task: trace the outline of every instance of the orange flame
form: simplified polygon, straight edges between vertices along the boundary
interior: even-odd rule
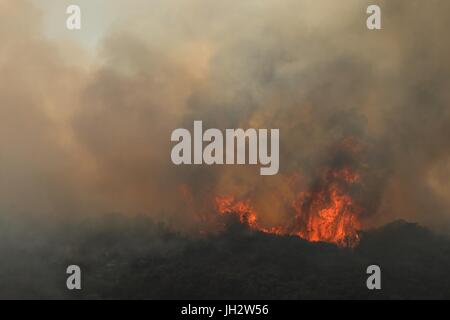
[[[250,205],[248,201],[236,201],[233,196],[227,196],[223,197],[216,197],[216,203],[218,212],[222,214],[237,214],[239,218],[240,222],[246,224],[253,229],[259,229],[257,222],[257,215],[254,211]]]
[[[239,201],[232,196],[215,197],[217,210],[220,214],[234,214],[238,216],[241,223],[247,224],[251,229],[273,234],[298,236],[309,241],[320,241],[334,243],[344,247],[355,247],[359,242],[358,231],[361,227],[359,219],[362,210],[355,202],[346,190],[351,185],[360,183],[360,175],[349,168],[345,167],[338,170],[327,170],[318,186],[313,191],[299,192],[291,207],[296,219],[294,225],[265,228],[260,225],[257,212],[252,207],[249,200]]]

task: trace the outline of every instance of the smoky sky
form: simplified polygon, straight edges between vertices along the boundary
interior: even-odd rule
[[[346,139],[356,139],[363,147],[351,164],[363,175],[363,187],[358,196],[366,209],[365,224],[370,225],[402,218],[445,229],[450,227],[450,119],[449,102],[450,46],[448,39],[450,3],[442,1],[376,1],[382,9],[382,31],[368,31],[365,24],[368,1],[311,1],[277,0],[223,1],[195,0],[128,2],[121,7],[121,19],[107,28],[94,48],[88,48],[64,38],[63,31],[55,39],[45,33],[45,8],[29,1],[3,0],[0,6],[0,211],[6,215],[37,215],[47,218],[114,212],[125,214],[143,213],[181,228],[205,228],[214,220],[212,198],[221,193],[250,199],[267,224],[277,224],[290,213],[286,208],[294,199],[296,191],[289,187],[292,176],[299,175],[305,188],[313,184],[321,169],[341,161],[334,149]],[[207,128],[280,128],[280,174],[262,178],[255,166],[173,166],[170,160],[170,132],[181,127],[191,129],[194,120],[201,120]],[[104,12],[117,1],[103,1]]]

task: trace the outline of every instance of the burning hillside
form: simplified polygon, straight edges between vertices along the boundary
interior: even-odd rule
[[[358,231],[361,226],[359,219],[359,215],[362,210],[355,202],[345,189],[347,184],[358,183],[353,181],[347,176],[342,173],[346,170],[328,172],[325,179],[316,190],[300,192],[296,200],[292,205],[291,210],[294,217],[294,223],[289,225],[266,228],[261,226],[258,218],[258,214],[252,207],[250,201],[246,200],[237,200],[232,196],[220,196],[216,197],[216,201],[217,211],[222,214],[236,214],[239,218],[240,222],[248,225],[252,229],[267,233],[271,233],[283,235],[295,235],[310,241],[321,241],[335,243],[341,246],[352,247],[356,246],[359,240]]]
[[[352,195],[353,191],[362,187],[361,175],[347,164],[339,167],[322,169],[317,179],[306,190],[299,188],[298,175],[292,175],[290,187],[296,195],[293,201],[287,205],[291,219],[282,225],[267,227],[263,225],[258,213],[254,208],[250,200],[246,199],[237,199],[234,195],[217,196],[215,200],[217,211],[221,214],[233,214],[238,216],[240,222],[257,231],[282,235],[294,235],[310,241],[316,242],[320,241],[325,242],[335,243],[343,247],[355,247],[359,241],[358,232],[361,228],[361,216],[364,210],[360,203]],[[337,156],[348,159],[350,155],[354,158],[360,151],[356,143],[343,143]]]

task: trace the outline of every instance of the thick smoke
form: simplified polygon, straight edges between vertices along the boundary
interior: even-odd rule
[[[103,212],[146,213],[180,228],[206,228],[214,219],[214,195],[229,194],[250,199],[268,225],[279,223],[290,214],[286,208],[296,197],[290,185],[295,176],[305,188],[314,184],[323,167],[338,166],[344,160],[362,174],[363,190],[356,195],[365,208],[365,224],[369,226],[401,217],[430,225],[449,226],[450,126],[449,95],[450,47],[447,39],[449,3],[438,1],[379,1],[383,16],[383,31],[368,31],[365,25],[367,1],[356,0],[341,2],[330,0],[311,1],[275,0],[228,1],[191,0],[142,2],[130,1],[121,8],[122,19],[107,30],[94,53],[85,54],[72,43],[48,39],[43,30],[43,10],[26,1],[7,0],[0,3],[0,150],[0,214],[29,214],[65,216]],[[170,132],[179,127],[191,128],[193,120],[203,120],[204,126],[219,128],[281,128],[280,175],[262,178],[255,167],[175,167],[170,160]],[[362,150],[353,159],[343,159],[336,148],[350,139],[356,141]],[[117,1],[104,1],[104,10],[115,5]]]

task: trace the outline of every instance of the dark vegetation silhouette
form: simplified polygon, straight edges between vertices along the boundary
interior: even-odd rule
[[[130,218],[119,215],[110,215],[105,217],[89,219],[83,222],[50,225],[30,220],[25,223],[15,222],[14,228],[6,218],[0,219],[0,252],[2,259],[0,266],[0,298],[133,299],[381,299],[450,298],[450,240],[415,224],[399,221],[361,234],[361,243],[356,249],[341,249],[332,244],[308,242],[296,237],[270,235],[252,231],[235,221],[228,221],[227,232],[202,238],[195,238],[170,231],[168,228],[145,217]],[[65,287],[66,276],[65,269],[70,264],[80,264],[83,278],[81,291],[68,291]],[[380,265],[382,269],[382,291],[369,291],[366,287],[366,267],[372,264]]]

